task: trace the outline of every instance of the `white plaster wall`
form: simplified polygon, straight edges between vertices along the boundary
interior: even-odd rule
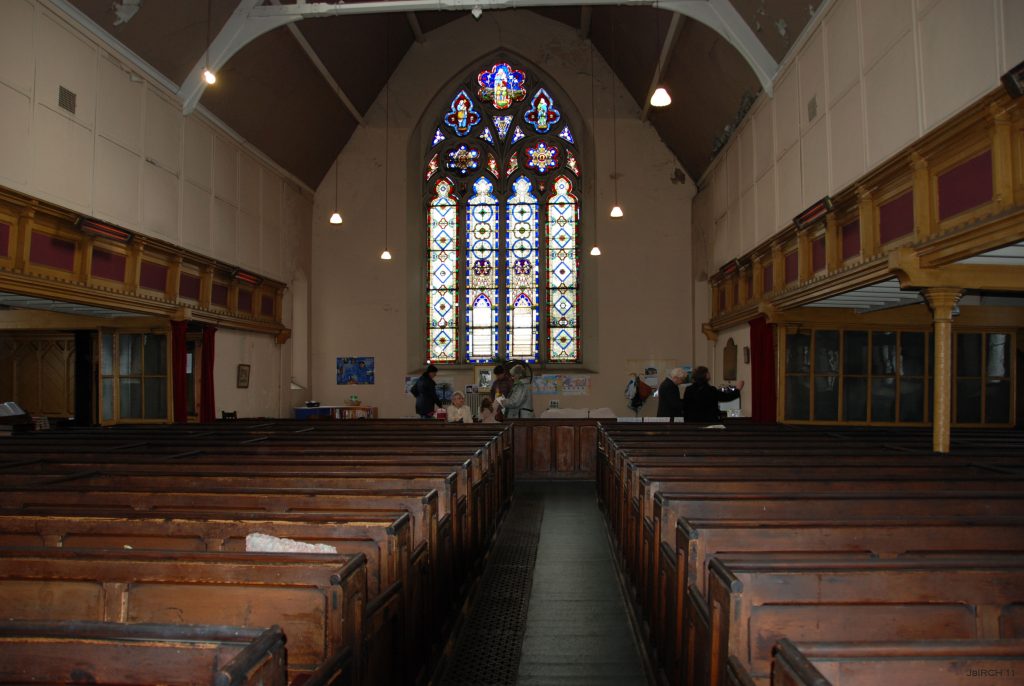
[[[738,209],[743,220],[715,227],[742,235],[718,238],[720,249],[705,268],[710,272],[786,227],[795,215],[825,194],[833,195],[992,90],[1000,87],[1000,75],[1024,59],[1024,3],[1019,0],[835,0],[809,25],[796,51],[787,58],[774,83],[775,97],[760,96],[736,134],[705,173],[701,192],[714,198],[715,220]],[[736,159],[740,179],[752,178],[756,189],[752,204],[742,191],[735,199],[729,192]]]
[[[334,174],[329,171],[315,198],[312,223],[313,259],[311,306],[311,396],[322,403],[339,403],[356,392],[364,403],[380,407],[382,416],[406,416],[413,412],[413,398],[403,392],[404,375],[421,373],[425,358],[424,227],[421,174],[426,143],[443,99],[451,99],[453,82],[500,47],[540,68],[569,99],[558,104],[575,112],[572,123],[583,157],[583,205],[580,242],[582,349],[583,365],[571,373],[592,373],[590,396],[557,398],[562,407],[610,407],[624,414],[623,390],[632,367],[647,359],[687,363],[692,359],[694,318],[691,306],[690,208],[694,189],[692,181],[680,186],[669,181],[678,163],[650,126],[640,121],[637,105],[617,85],[619,197],[626,217],[613,221],[607,215],[612,203],[610,134],[611,69],[597,57],[597,122],[591,121],[590,47],[570,27],[535,16],[513,16],[495,11],[476,24],[468,16],[429,34],[425,42],[413,45],[391,78],[389,247],[395,259],[386,264],[377,259],[384,246],[384,99],[380,96],[338,159],[342,227],[333,227],[326,222],[334,204]],[[336,357],[374,355],[376,385],[343,387],[336,385]],[[473,382],[471,369],[440,372],[459,387]],[[602,257],[590,257],[596,211]],[[546,410],[548,395],[535,398],[536,410]]]
[[[242,267],[291,284],[295,273],[308,275],[312,194],[214,120],[198,113],[185,117],[177,97],[119,56],[100,39],[37,0],[1,0],[0,5],[0,185]],[[272,392],[248,393],[239,413],[287,414],[290,403],[279,400],[276,380]],[[222,328],[218,336],[242,338],[221,350],[251,350],[264,368],[274,338],[229,332]],[[217,359],[217,380],[230,378],[232,390],[239,353]],[[57,106],[59,85],[78,94],[74,115]],[[291,358],[276,362],[274,375],[290,377]],[[232,399],[223,382],[217,388],[219,406]],[[290,313],[293,288],[285,293],[285,311]],[[306,356],[296,358],[305,375]],[[307,291],[308,279],[295,285]]]

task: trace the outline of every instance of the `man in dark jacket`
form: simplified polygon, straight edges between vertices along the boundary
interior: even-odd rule
[[[680,395],[679,385],[685,381],[685,371],[678,367],[671,370],[668,377],[660,384],[658,391],[658,402],[657,417],[683,417],[683,404]]]
[[[438,369],[435,365],[430,364],[412,387],[411,392],[416,398],[416,413],[423,419],[432,419],[436,407],[440,407],[441,405],[437,397],[434,377],[437,375]]]
[[[723,390],[709,384],[709,371],[705,366],[695,368],[693,375],[693,383],[686,389],[682,403],[683,418],[687,422],[700,422],[711,423],[718,422],[721,418],[718,403],[734,400],[740,396],[740,392],[745,383],[740,379],[735,388]]]

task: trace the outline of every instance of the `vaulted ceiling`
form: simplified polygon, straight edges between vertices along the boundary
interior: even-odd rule
[[[235,53],[219,71],[218,84],[202,94],[201,104],[272,159],[315,189],[402,58],[415,40],[430,41],[432,31],[467,14],[463,11],[425,11],[312,17],[266,32]],[[761,82],[743,55],[716,31],[697,20],[681,17],[673,23],[674,12],[634,3],[627,5],[561,6],[554,0],[548,6],[493,11],[534,13],[576,29],[590,38],[638,104],[646,104],[664,45],[668,46],[661,79],[675,99],[669,108],[648,110],[647,117],[689,174],[700,177],[742,109],[761,90]],[[162,0],[65,0],[180,88],[204,57],[209,38],[218,35],[240,3],[235,0]],[[823,0],[727,0],[775,62],[781,62]],[[391,65],[365,56],[378,54],[386,30],[391,47]],[[337,86],[330,84],[308,55],[312,51]],[[140,6],[126,22],[120,19],[125,6]],[[292,5],[297,0],[263,0],[262,5]],[[281,125],[287,122],[302,122],[301,126]]]

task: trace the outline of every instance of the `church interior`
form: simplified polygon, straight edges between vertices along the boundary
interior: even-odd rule
[[[0,0],[0,684],[534,685],[817,686],[1016,684],[1024,678],[1024,1],[1004,0]],[[686,417],[703,388],[717,422]]]

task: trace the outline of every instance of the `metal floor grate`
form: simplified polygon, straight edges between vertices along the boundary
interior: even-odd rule
[[[544,499],[541,493],[527,494],[517,493],[510,510],[493,545],[471,609],[455,645],[446,670],[440,681],[441,686],[492,686],[515,685],[526,627],[527,613],[544,509]]]

